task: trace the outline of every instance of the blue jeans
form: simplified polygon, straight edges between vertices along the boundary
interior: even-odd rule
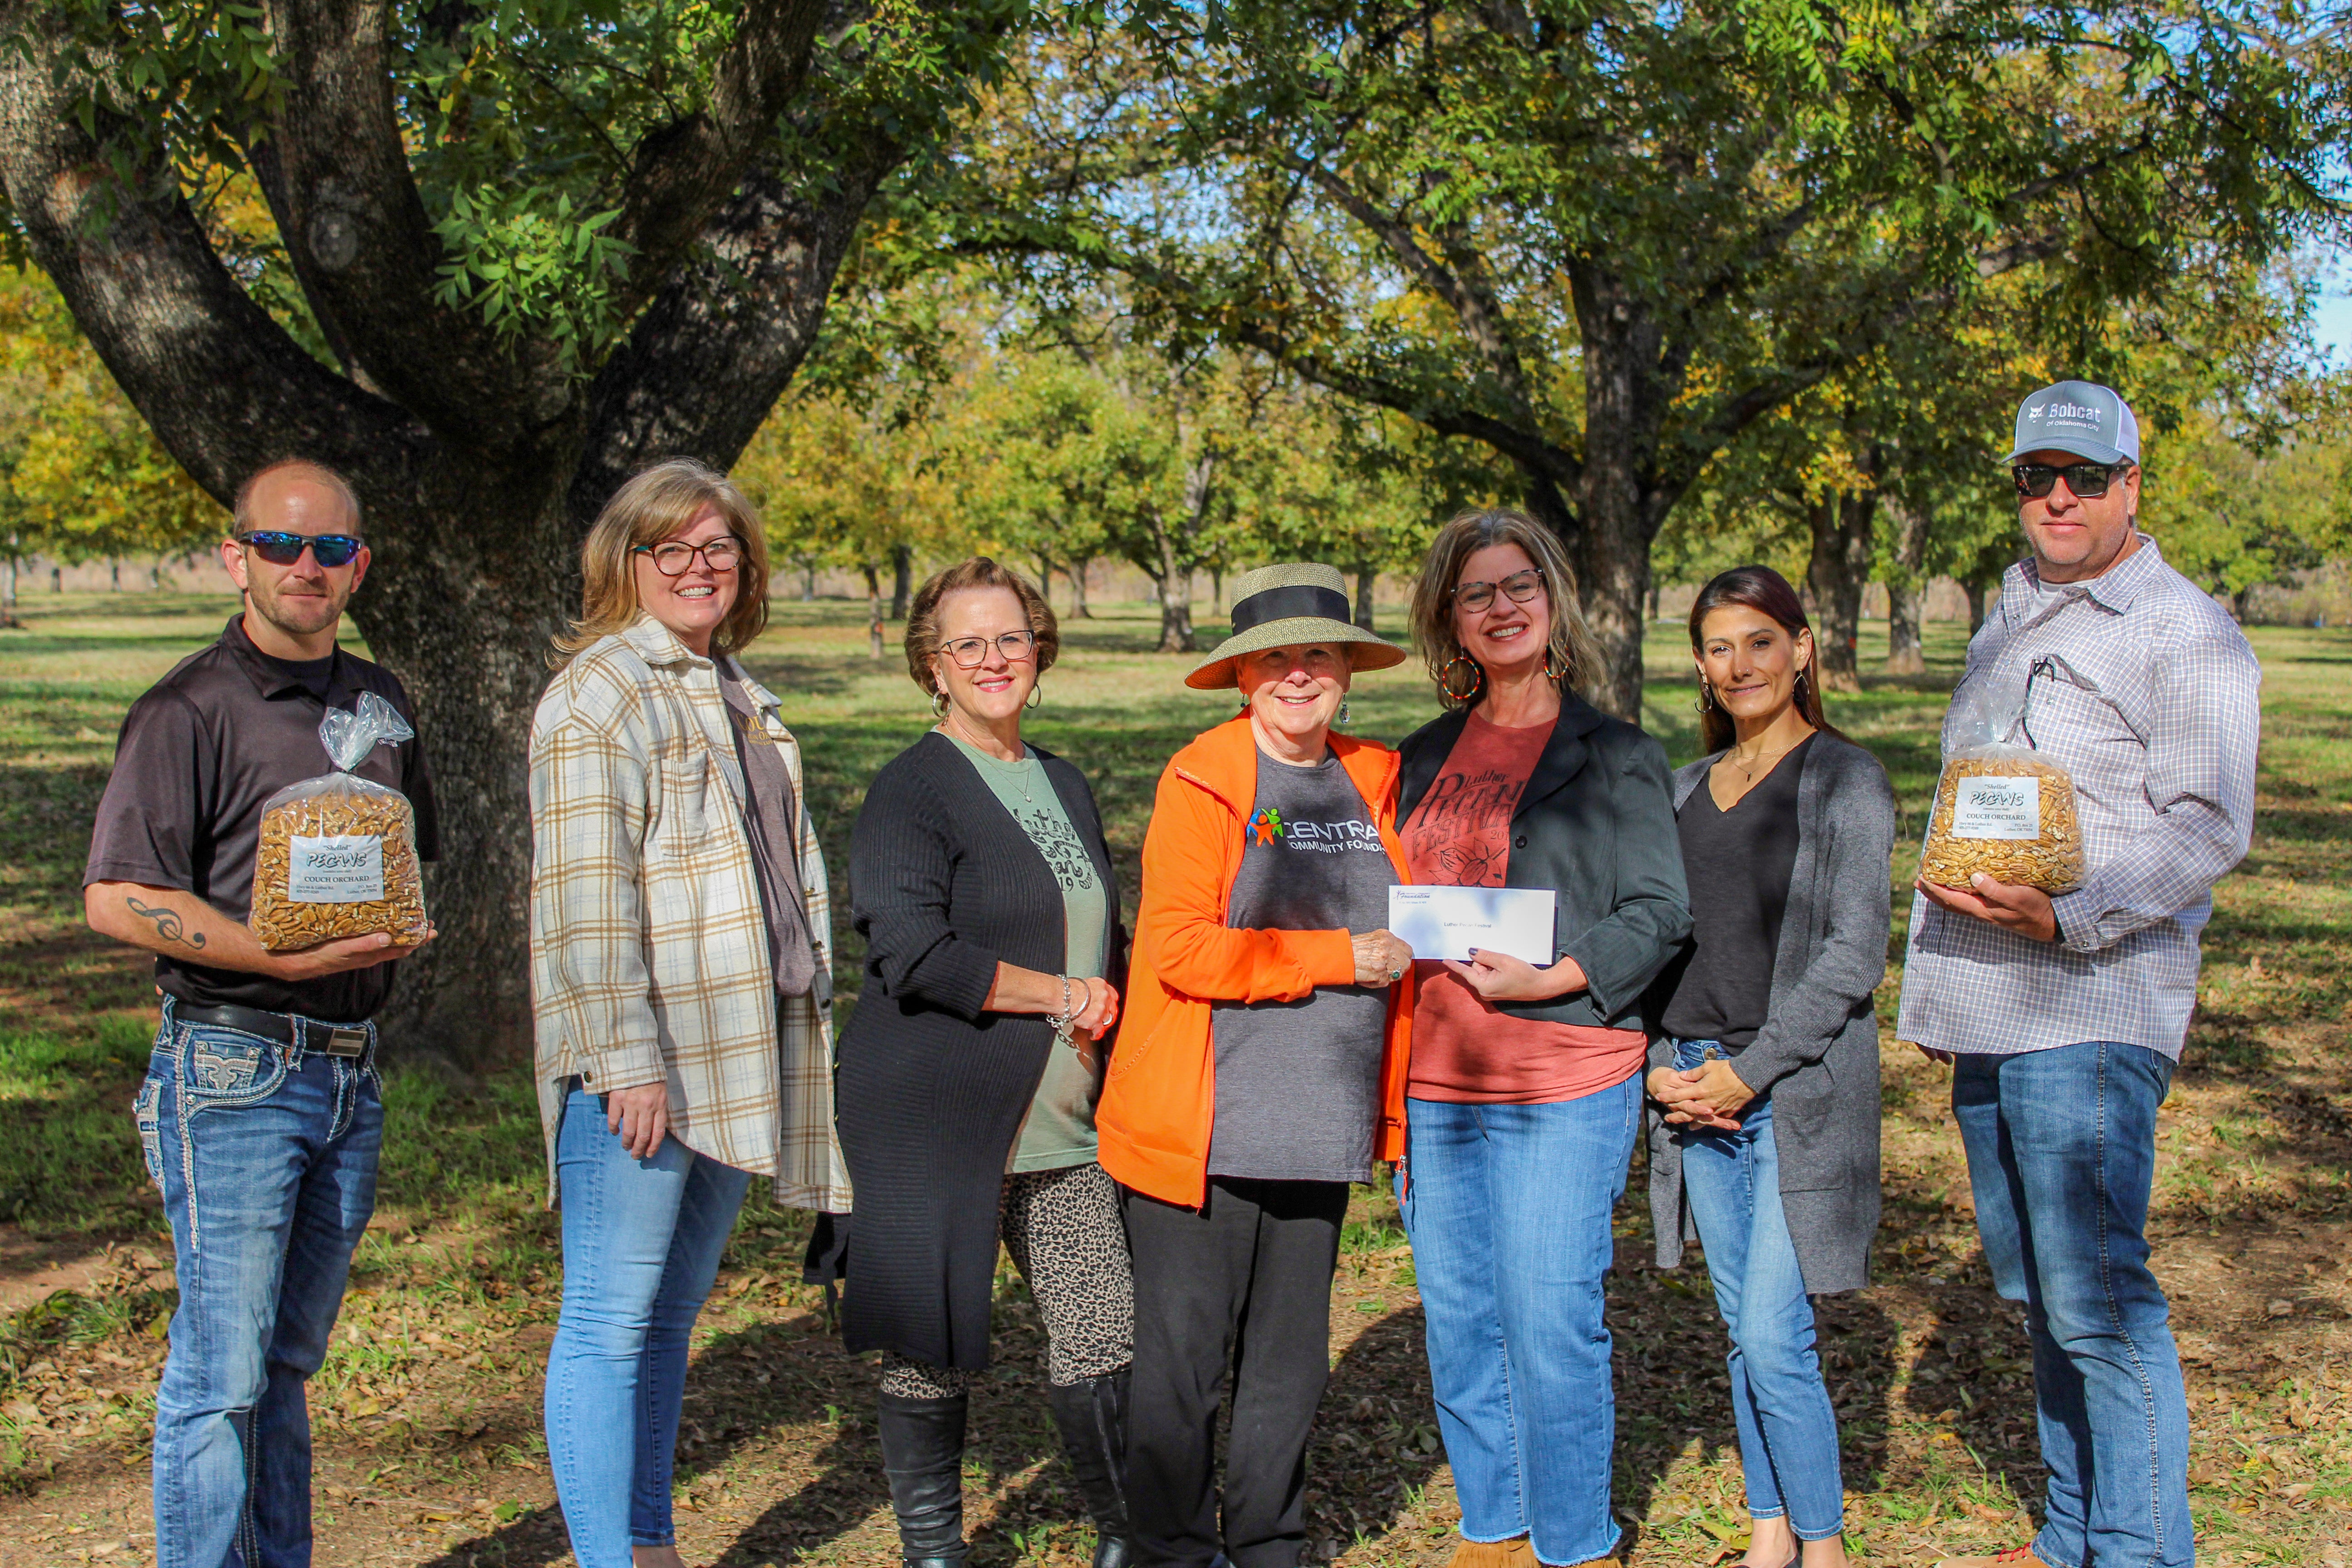
[[[2026,1304],[2042,1449],[2047,1469],[2046,1521],[2032,1547],[2053,1568],[2187,1568],[2195,1555],[2187,1492],[2188,1415],[2180,1363],[2168,1326],[2168,1304],[2150,1269],[2145,1232],[2153,1176],[2157,1110],[2168,1093],[2174,1065],[2158,1052],[2131,1044],[2086,1042],[2010,1056],[1959,1055],[1952,1098],[1968,1157],[1980,1237],[2000,1295]]]
[[[1454,1476],[1465,1539],[1490,1542],[1527,1534],[1542,1563],[1576,1564],[1608,1554],[1621,1533],[1610,1512],[1614,1415],[1611,1338],[1604,1321],[1604,1279],[1612,1260],[1612,1210],[1623,1192],[1643,1098],[1639,1079],[1566,1102],[1491,1105],[1410,1100],[1407,1160],[1398,1177],[1401,1211],[1414,1251],[1440,1430]]]
[[[157,1568],[305,1568],[310,1561],[310,1439],[305,1384],[322,1364],[354,1253],[373,1211],[383,1121],[372,1024],[363,1058],[333,1058],[229,1028],[178,1023],[168,997],[134,1112],[149,1174],[159,1185],[173,1237],[180,1300],[169,1324],[169,1355],[157,1393],[152,1468]]]
[[[1821,1376],[1813,1314],[1782,1206],[1771,1100],[1768,1094],[1750,1102],[1737,1131],[1697,1130],[1678,1131],[1684,1182],[1721,1314],[1734,1342],[1727,1362],[1749,1513],[1759,1519],[1786,1516],[1800,1541],[1829,1539],[1843,1531],[1842,1472],[1834,1411]],[[1674,1066],[1678,1071],[1697,1068],[1713,1041],[1677,1040]]]
[[[579,1568],[630,1568],[633,1546],[675,1544],[671,1509],[672,1468],[692,1327],[712,1286],[724,1246],[748,1188],[750,1173],[692,1152],[672,1134],[648,1160],[632,1159],[607,1124],[604,1098],[576,1087],[565,1101],[557,1143],[564,1274],[562,1301],[546,1382],[544,1413],[551,1470]]]

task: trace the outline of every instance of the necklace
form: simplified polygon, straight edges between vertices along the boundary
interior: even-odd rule
[[[1035,770],[1029,765],[1031,761],[1024,747],[1024,755],[1019,761],[1008,763],[988,752],[985,746],[958,732],[951,718],[938,726],[940,731],[961,742],[995,771],[1007,774],[1020,786],[1024,805],[1034,805],[1031,779]]]
[[[1735,750],[1727,759],[1742,771],[1745,783],[1753,784],[1757,770],[1766,761],[1787,753],[1811,737],[1811,732],[1809,729],[1806,734],[1790,744],[1769,752],[1760,752],[1749,760],[1742,761]]]

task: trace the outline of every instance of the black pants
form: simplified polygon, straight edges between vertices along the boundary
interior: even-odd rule
[[[1136,1291],[1135,1350],[1129,1409],[1128,1494],[1139,1553],[1147,1564],[1206,1565],[1220,1551],[1220,1496],[1214,1463],[1215,1427],[1223,1380],[1233,1376],[1233,1417],[1222,1503],[1223,1551],[1237,1568],[1296,1568],[1304,1548],[1304,1449],[1328,1378],[1330,1289],[1349,1191],[1344,1183],[1211,1178],[1205,1206],[1196,1212],[1129,1191],[1125,1199]]]

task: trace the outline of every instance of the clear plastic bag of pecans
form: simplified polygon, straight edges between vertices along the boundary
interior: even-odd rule
[[[278,790],[264,804],[248,924],[266,949],[278,952],[383,931],[404,946],[423,941],[428,929],[411,805],[404,795],[351,773],[379,743],[413,740],[415,731],[384,699],[373,692],[362,694],[354,710],[329,710],[320,726],[320,739],[336,771]]]
[[[1965,889],[1978,872],[2005,883],[2031,886],[2055,894],[2077,889],[2084,876],[2084,851],[2072,775],[2033,749],[2022,708],[1995,713],[1984,681],[1968,697],[1939,777],[1920,868],[1923,880]]]

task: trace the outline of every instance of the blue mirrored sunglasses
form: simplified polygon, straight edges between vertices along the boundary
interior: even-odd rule
[[[305,548],[310,549],[320,565],[328,568],[339,568],[351,563],[363,545],[358,537],[336,534],[308,536],[284,531],[256,531],[236,535],[236,542],[251,549],[264,560],[278,566],[290,566],[298,563]]]

